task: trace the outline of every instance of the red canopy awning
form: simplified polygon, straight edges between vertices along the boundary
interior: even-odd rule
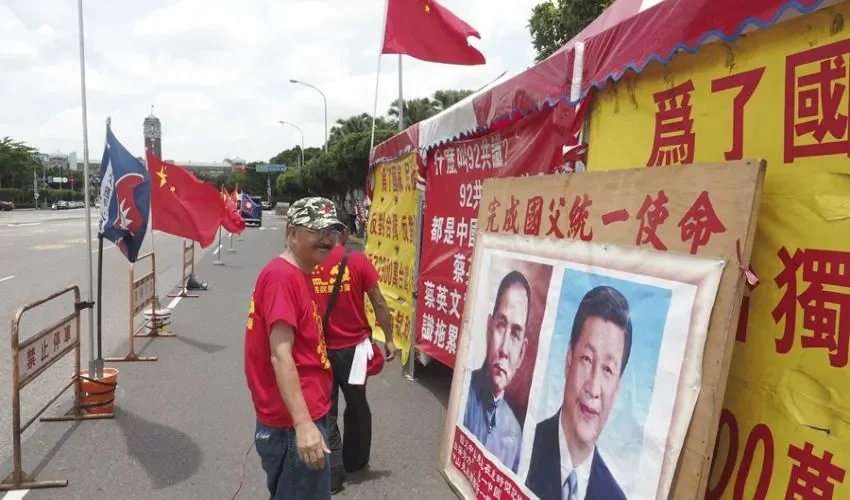
[[[608,80],[619,80],[628,69],[639,73],[652,61],[666,64],[679,50],[694,54],[705,44],[715,41],[733,42],[746,32],[767,28],[781,21],[812,12],[840,0],[619,0],[561,50],[575,50],[583,43],[583,56],[578,64],[581,68],[581,99],[594,87],[602,89]]]
[[[530,113],[566,101],[574,105],[594,87],[601,89],[609,80],[619,80],[628,69],[639,73],[652,61],[667,63],[679,50],[695,54],[703,44],[720,40],[731,43],[746,32],[767,28],[779,22],[839,3],[843,0],[617,0],[574,38],[547,59],[512,77],[500,81],[472,99],[475,124],[458,119],[454,115],[444,112],[428,120],[428,133],[423,137],[414,137],[418,148],[425,150],[458,138],[500,127]],[[372,158],[387,157],[387,150],[402,144],[408,147],[414,138],[408,130],[408,139],[392,138],[374,150]],[[459,106],[469,106],[469,102],[461,102]]]

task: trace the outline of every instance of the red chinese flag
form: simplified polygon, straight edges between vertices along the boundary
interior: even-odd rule
[[[382,54],[404,54],[424,61],[448,64],[465,65],[478,65],[486,63],[484,56],[467,42],[467,38],[473,36],[480,39],[480,33],[433,0],[388,0],[388,5]]]
[[[152,229],[199,242],[205,248],[214,242],[216,234],[225,216],[225,206],[220,192],[216,191],[214,187],[195,178],[189,171],[171,164],[163,162],[151,154],[147,152],[147,164],[151,178],[151,195]]]
[[[227,192],[226,188],[222,185],[222,195],[224,199],[225,209],[226,214],[223,219],[222,224],[223,228],[231,233],[240,234],[245,230],[245,223],[237,208],[237,206],[233,196]]]

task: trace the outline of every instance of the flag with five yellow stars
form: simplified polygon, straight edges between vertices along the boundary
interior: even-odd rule
[[[469,44],[467,40],[470,36],[480,38],[480,34],[472,27],[434,0],[388,0],[384,39],[381,54],[403,54],[424,61],[439,63],[461,65],[476,65],[485,64],[485,58],[477,49]]]
[[[226,214],[224,201],[219,192],[212,186],[199,180],[188,171],[175,165],[167,163],[148,153],[147,164],[151,180],[151,207],[152,229],[195,241],[206,247],[213,243],[217,232]]]

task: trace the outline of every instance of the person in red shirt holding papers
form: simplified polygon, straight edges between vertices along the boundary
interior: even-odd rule
[[[267,477],[267,484],[271,500],[330,500],[330,466],[324,455],[331,453],[326,444],[333,376],[326,349],[321,317],[311,282],[311,273],[331,252],[345,226],[338,220],[335,207],[331,201],[323,198],[304,198],[293,203],[287,211],[287,222],[285,252],[268,263],[257,278],[250,305],[245,337],[244,369],[257,417],[255,444]]]
[[[371,328],[366,316],[364,294],[368,296],[375,312],[377,322],[384,332],[386,360],[391,361],[397,353],[393,341],[392,322],[388,306],[382,295],[379,284],[380,276],[368,257],[362,253],[346,249],[348,234],[345,230],[340,240],[326,260],[316,267],[313,273],[313,284],[318,297],[319,307],[325,321],[326,341],[334,378],[329,419],[331,459],[331,492],[336,493],[342,490],[345,474],[361,470],[367,466],[370,458],[372,429],[370,408],[366,396],[366,386],[349,384],[349,378],[355,358],[358,344],[371,340]],[[344,413],[344,437],[341,437],[337,421],[340,390],[344,396],[346,405]],[[342,272],[336,296],[331,298],[342,268]]]

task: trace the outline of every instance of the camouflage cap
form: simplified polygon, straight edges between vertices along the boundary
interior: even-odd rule
[[[336,207],[332,201],[328,199],[320,197],[309,197],[297,200],[287,209],[287,220],[289,225],[294,226],[301,226],[314,231],[321,231],[332,226],[346,227],[338,218]]]

